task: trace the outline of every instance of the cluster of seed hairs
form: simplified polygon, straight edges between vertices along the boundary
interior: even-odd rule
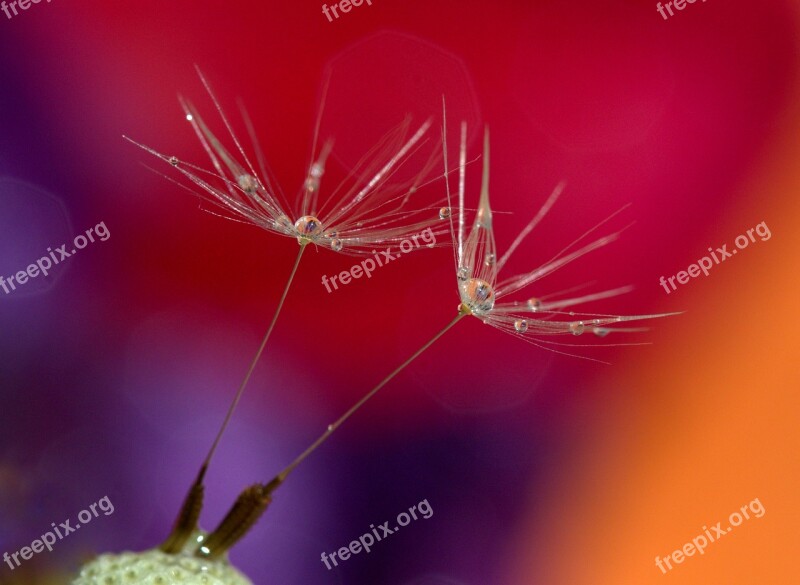
[[[670,314],[616,315],[563,311],[569,307],[612,297],[629,292],[633,288],[628,286],[572,297],[564,296],[583,286],[560,293],[530,297],[522,301],[499,301],[526,288],[581,257],[618,239],[621,232],[612,233],[587,242],[588,237],[617,214],[616,213],[583,234],[543,264],[533,270],[498,281],[499,273],[513,253],[546,215],[564,190],[564,183],[558,185],[539,211],[524,228],[501,257],[497,259],[492,211],[489,198],[489,174],[490,158],[488,129],[485,134],[482,183],[477,210],[472,228],[467,235],[465,228],[465,190],[466,126],[462,123],[459,169],[458,210],[455,218],[449,213],[454,251],[456,278],[461,301],[460,312],[474,316],[491,326],[557,353],[568,353],[553,346],[575,347],[581,344],[553,341],[542,338],[556,336],[578,336],[588,331],[601,338],[613,332],[640,332],[647,329],[639,327],[623,327],[621,323],[664,317]],[[602,344],[592,343],[583,345],[597,346]]]
[[[466,234],[466,125],[462,123],[459,160],[458,205],[453,214],[447,160],[446,115],[441,134],[447,206],[406,207],[438,159],[431,155],[415,179],[393,183],[388,180],[416,147],[431,125],[428,121],[407,139],[409,125],[407,120],[374,151],[367,154],[352,175],[356,183],[330,205],[319,205],[320,182],[332,144],[327,141],[311,164],[291,220],[280,192],[272,184],[248,118],[246,122],[256,149],[260,172],[255,170],[204,79],[201,75],[241,158],[237,160],[214,135],[191,104],[181,99],[186,116],[211,160],[215,171],[207,171],[138,144],[150,153],[169,163],[205,193],[204,199],[215,204],[228,217],[253,224],[269,231],[296,238],[301,247],[295,265],[263,342],[186,497],[171,533],[159,549],[139,553],[105,554],[84,566],[74,585],[104,585],[132,583],[167,585],[249,585],[249,580],[228,564],[227,552],[256,523],[271,502],[273,493],[299,464],[325,442],[331,434],[406,367],[465,316],[473,316],[490,325],[536,345],[562,354],[551,345],[567,345],[541,338],[555,336],[578,336],[588,331],[601,338],[612,332],[636,332],[644,329],[623,327],[619,323],[663,317],[669,314],[617,315],[564,312],[571,306],[613,297],[631,290],[629,286],[573,297],[564,297],[576,288],[559,294],[531,297],[524,301],[498,302],[501,298],[516,293],[571,262],[619,238],[619,232],[586,243],[586,238],[606,222],[601,222],[536,269],[498,282],[498,274],[516,249],[548,212],[564,188],[559,185],[501,258],[497,259],[489,194],[489,136],[485,133],[482,186],[473,225]],[[450,228],[435,228],[452,236],[457,289],[460,301],[456,317],[324,430],[320,437],[268,483],[246,487],[217,528],[208,534],[197,527],[204,496],[203,480],[213,454],[274,325],[305,246],[311,242],[339,252],[362,253],[377,245],[388,245],[446,219]],[[375,155],[376,151],[393,153],[388,158]]]
[[[196,195],[211,204],[214,211],[227,218],[252,224],[273,233],[297,238],[299,244],[311,243],[347,254],[375,254],[375,248],[396,244],[430,227],[439,236],[447,233],[437,212],[445,198],[423,205],[411,206],[420,189],[436,178],[434,169],[441,165],[439,150],[433,147],[419,170],[407,178],[399,178],[399,171],[424,145],[432,124],[429,119],[414,130],[408,117],[388,133],[359,160],[346,179],[321,202],[321,182],[334,141],[330,138],[318,149],[317,140],[327,88],[326,82],[312,146],[312,155],[307,175],[292,205],[271,175],[247,112],[241,111],[256,156],[248,155],[204,76],[198,72],[231,139],[236,156],[216,137],[190,101],[180,98],[185,115],[214,166],[211,171],[173,156],[168,156],[135,141],[130,141],[173,166],[202,191]]]

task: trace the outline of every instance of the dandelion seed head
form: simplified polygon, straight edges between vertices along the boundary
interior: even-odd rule
[[[147,583],[169,585],[252,585],[251,581],[243,574],[229,564],[227,560],[210,560],[196,557],[188,553],[168,554],[156,549],[137,553],[129,552],[101,555],[83,566],[72,585],[101,585],[129,583]]]

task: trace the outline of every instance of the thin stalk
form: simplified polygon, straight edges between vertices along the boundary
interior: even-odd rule
[[[298,254],[271,322],[243,380],[239,387],[220,428],[185,499],[171,532],[167,539],[160,547],[163,552],[174,554],[182,550],[192,534],[196,529],[204,498],[204,477],[213,456],[239,402],[270,337],[278,319],[301,260],[303,253],[308,242],[301,239]]]
[[[214,441],[201,467],[201,480],[213,456],[239,402],[259,360],[265,348],[277,321],[297,271],[307,243],[300,243],[299,250],[292,269],[282,294],[271,322],[257,351],[243,380],[240,385],[234,398],[230,405],[222,424]]]
[[[389,382],[425,351],[467,314],[463,311],[459,311],[458,315],[447,325],[420,348],[410,357],[376,385],[337,420],[328,426],[325,432],[299,456],[269,483],[276,487],[285,480],[288,475],[304,460],[320,446],[349,418]]]
[[[329,438],[331,434],[359,409],[383,387],[432,345],[462,318],[470,313],[469,309],[462,305],[457,316],[447,325],[404,362],[376,385],[337,420],[328,426],[325,432],[285,469],[267,484],[256,484],[245,489],[240,495],[222,522],[195,550],[195,556],[212,559],[220,557],[242,538],[263,514],[272,500],[272,493],[287,477],[294,469]]]

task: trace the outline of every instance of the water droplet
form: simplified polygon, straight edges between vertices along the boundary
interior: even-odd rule
[[[310,177],[319,178],[324,174],[324,167],[320,163],[316,162],[311,165],[309,173]]]
[[[193,115],[191,114],[186,114],[186,120],[191,122],[193,119]]]
[[[173,156],[172,155],[169,159],[169,163],[174,166],[176,166],[179,164],[179,160],[177,157]]]
[[[336,427],[332,424],[329,424],[327,428],[328,432],[332,432],[335,428]]]
[[[243,174],[238,177],[237,182],[240,188],[246,193],[252,195],[257,191],[259,185],[257,179],[251,175],[247,174]]]
[[[313,239],[319,235],[322,231],[322,224],[315,216],[303,216],[295,222],[294,226],[299,238]]]
[[[535,298],[530,298],[527,302],[528,307],[532,312],[536,312],[540,310],[541,308],[541,302],[539,299]]]
[[[467,267],[463,267],[463,266],[458,269],[457,276],[458,280],[462,281],[466,281],[468,279],[469,273]]]
[[[342,250],[343,246],[343,242],[339,239],[333,238],[335,239],[332,239],[330,244],[332,250],[338,252]]]
[[[481,279],[471,278],[461,286],[461,292],[462,302],[473,312],[479,314],[491,311],[494,305],[494,292],[492,286],[487,282]]]
[[[334,230],[330,230],[332,231],[326,231],[324,235],[329,238],[334,239],[334,238],[338,238],[338,231]]]
[[[570,324],[569,326],[570,332],[574,335],[579,335],[584,332],[585,326],[582,321],[578,321]]]
[[[514,327],[516,331],[520,333],[524,333],[527,331],[528,327],[528,322],[525,320],[516,320],[514,324]]]
[[[449,218],[451,214],[451,212],[450,208],[446,207],[442,207],[439,211],[439,218],[443,220]]]
[[[494,252],[487,252],[485,255],[484,261],[487,266],[491,266],[495,264],[496,260],[496,256]]]
[[[606,328],[594,328],[593,331],[596,336],[600,337],[604,337],[608,335],[611,331],[610,329]]]
[[[594,319],[592,323],[595,325],[599,325],[601,322],[601,320],[599,319]]]

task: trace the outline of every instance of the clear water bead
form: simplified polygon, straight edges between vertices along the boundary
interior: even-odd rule
[[[492,266],[494,265],[496,261],[496,257],[495,253],[491,252],[487,252],[485,255],[484,260],[486,266]]]
[[[449,218],[451,214],[451,212],[450,208],[446,207],[442,207],[439,211],[439,218],[443,220]]]
[[[459,268],[457,272],[457,276],[458,280],[462,281],[466,281],[468,278],[469,272],[467,268],[468,267],[463,267],[463,266]]]
[[[239,186],[244,192],[248,194],[252,194],[256,192],[258,187],[258,183],[255,177],[251,175],[247,174],[243,174],[238,177],[237,182]]]
[[[540,310],[541,308],[541,302],[539,299],[535,298],[530,298],[527,302],[527,306],[532,312],[536,312]]]
[[[335,239],[332,239],[330,244],[332,250],[338,252],[342,250],[343,248],[343,242],[339,239],[333,238]]]
[[[516,331],[520,333],[524,333],[527,331],[528,327],[528,323],[527,321],[523,319],[524,320],[516,320],[514,324],[514,327]]]
[[[462,296],[462,302],[472,311],[479,314],[491,311],[494,305],[494,292],[492,286],[487,282],[481,279],[471,278],[461,286]]]
[[[177,166],[179,164],[179,160],[177,157],[173,156],[172,155],[169,159],[169,163],[173,166]]]
[[[310,177],[320,178],[324,174],[324,167],[320,163],[316,162],[311,165],[309,173]]]
[[[295,222],[294,226],[298,234],[298,237],[312,239],[321,233],[322,229],[322,224],[315,216],[303,216]]]
[[[610,332],[611,330],[607,328],[602,328],[598,327],[593,329],[593,333],[597,336],[602,338],[603,337],[607,336]]]
[[[583,333],[585,329],[585,325],[581,320],[576,322],[570,323],[569,328],[570,332],[574,335],[579,335]]]

